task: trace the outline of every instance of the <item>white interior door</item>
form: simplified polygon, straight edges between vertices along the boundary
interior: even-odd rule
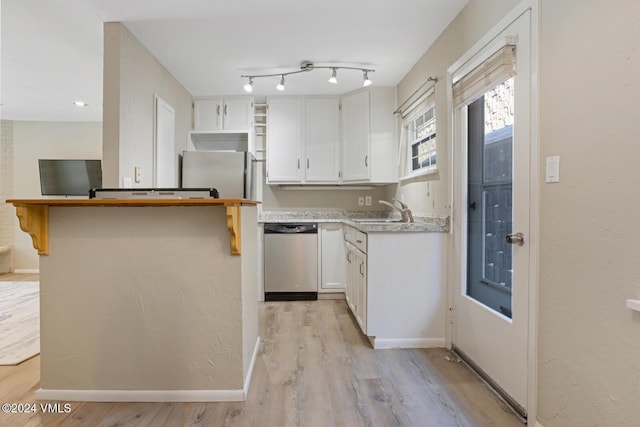
[[[155,126],[155,167],[154,186],[157,188],[173,188],[177,187],[175,140],[175,112],[173,107],[156,95]]]
[[[474,55],[454,74],[454,79],[468,76],[506,44],[515,44],[515,76],[482,89],[454,109],[454,163],[458,163],[453,197],[460,223],[455,227],[458,252],[459,281],[453,292],[453,313],[452,346],[479,371],[525,416],[527,411],[528,381],[530,230],[531,88],[531,16],[529,10],[513,22],[497,37]],[[522,233],[522,243],[519,238],[515,233]]]

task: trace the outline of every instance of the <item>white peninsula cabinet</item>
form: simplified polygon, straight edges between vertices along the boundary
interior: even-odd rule
[[[267,182],[270,184],[339,183],[339,97],[271,97],[267,100],[268,108],[266,156],[267,160]]]
[[[370,340],[374,348],[420,348],[445,347],[446,233],[436,232],[374,232],[364,233],[349,226],[345,226],[344,236],[345,240],[347,279],[345,294],[347,303],[362,331]]]
[[[194,111],[194,130],[201,131],[247,131],[251,129],[253,125],[253,98],[249,97],[226,98],[220,97],[212,97],[195,99],[193,107]]]
[[[397,132],[398,122],[394,113],[396,101],[396,93],[394,87],[374,87],[359,90],[342,97],[342,181],[346,183],[368,182],[373,183],[390,183],[397,182],[397,166],[398,144]]]

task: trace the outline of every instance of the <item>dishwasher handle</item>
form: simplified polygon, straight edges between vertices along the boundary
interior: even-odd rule
[[[317,227],[318,227],[317,223],[264,223],[264,234],[317,234],[318,231]]]

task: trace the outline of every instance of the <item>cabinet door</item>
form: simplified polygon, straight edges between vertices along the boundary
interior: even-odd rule
[[[356,249],[356,263],[357,267],[356,276],[356,292],[356,319],[361,328],[362,331],[366,336],[367,332],[366,322],[367,324],[367,255]]]
[[[228,99],[224,98],[223,115],[223,126],[225,130],[241,130],[245,131],[251,129],[253,120],[253,103],[251,99]]]
[[[349,308],[355,316],[355,301],[356,303],[355,293],[356,285],[355,280],[357,279],[356,275],[357,269],[357,262],[355,256],[356,251],[354,246],[350,243],[346,243],[347,261],[346,270],[347,268],[346,275],[347,273],[346,282],[345,297]]]
[[[346,274],[345,258],[345,249],[343,237],[342,225],[338,223],[326,223],[320,225],[321,253],[321,290],[338,291],[345,289]]]
[[[369,179],[369,147],[370,127],[369,92],[361,92],[343,97],[342,102],[343,136],[342,140],[343,146],[343,181],[357,181]]]
[[[266,160],[267,164],[267,183],[301,183],[301,151],[302,129],[302,99],[298,98],[288,99],[284,98],[268,99],[267,146]]]
[[[307,98],[305,105],[305,182],[318,182],[335,183],[339,182],[339,98],[333,97],[331,98]]]
[[[210,99],[203,99],[194,101],[194,130],[208,130],[206,131],[222,130],[223,126],[222,116],[223,110],[223,102],[222,98],[214,98]]]

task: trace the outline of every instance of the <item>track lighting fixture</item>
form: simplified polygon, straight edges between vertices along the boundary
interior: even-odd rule
[[[328,80],[329,83],[336,84],[338,83],[337,78],[337,72],[336,68],[333,68],[332,74],[330,78]]]
[[[253,78],[251,77],[249,77],[248,81],[249,82],[244,85],[244,90],[249,93],[251,93],[253,89]]]
[[[299,68],[292,71],[282,73],[268,74],[241,75],[241,78],[245,78],[249,80],[244,86],[244,90],[250,93],[253,89],[253,81],[255,78],[272,77],[280,77],[280,81],[275,87],[280,91],[285,91],[284,80],[285,76],[312,71],[315,69],[332,69],[332,74],[328,81],[333,84],[337,84],[337,70],[340,69],[355,70],[362,71],[364,80],[363,86],[367,87],[373,83],[369,78],[368,73],[376,72],[375,70],[366,68],[335,65],[314,65],[313,62],[307,61],[302,61]]]
[[[364,80],[363,85],[365,87],[370,86],[372,83],[368,76],[368,72],[367,70],[363,70],[363,76]]]

